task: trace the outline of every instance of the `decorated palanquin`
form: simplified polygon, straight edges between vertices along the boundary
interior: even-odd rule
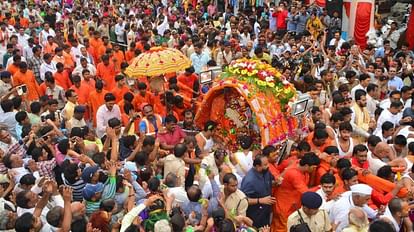
[[[244,59],[240,59],[232,62],[214,81],[211,88],[204,97],[203,102],[196,115],[195,120],[198,126],[202,128],[204,123],[208,120],[213,120],[219,124],[219,134],[231,150],[237,150],[237,137],[244,135],[251,135],[262,147],[269,144],[276,144],[284,141],[295,134],[297,128],[301,125],[302,118],[298,118],[291,116],[289,104],[296,100],[296,91],[292,84],[285,80],[279,71],[267,64],[257,60]]]

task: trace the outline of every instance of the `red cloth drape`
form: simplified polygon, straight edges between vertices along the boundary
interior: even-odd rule
[[[355,43],[360,46],[364,49],[366,46],[367,39],[366,38],[366,33],[369,31],[370,27],[372,5],[371,3],[360,2],[357,6],[357,10],[355,18],[355,24],[354,35]]]
[[[326,5],[326,0],[305,0],[305,4],[308,5],[314,2],[315,3],[320,7],[325,7]]]
[[[409,49],[413,49],[414,47],[414,10],[411,10],[411,12],[409,20],[407,25],[406,34],[406,40],[409,44]]]
[[[326,1],[324,0],[315,0],[315,3],[320,7],[325,7],[326,5]]]

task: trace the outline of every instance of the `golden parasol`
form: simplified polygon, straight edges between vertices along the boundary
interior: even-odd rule
[[[132,77],[153,76],[157,76],[162,75],[168,73],[172,73],[183,70],[191,66],[191,61],[180,51],[176,49],[170,48],[157,47],[153,47],[148,51],[141,54],[133,60],[125,72],[128,76]]]

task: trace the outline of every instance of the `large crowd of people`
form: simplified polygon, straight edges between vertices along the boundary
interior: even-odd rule
[[[404,37],[400,21],[385,25],[376,15],[375,34],[371,34],[367,44],[357,45],[352,38],[343,39],[340,12],[329,13],[324,7],[298,0],[268,1],[122,0],[84,1],[80,0],[20,1],[0,1],[0,230],[21,232],[38,231],[86,232],[181,231],[228,232],[239,231],[386,232],[413,231],[414,149],[413,53]],[[241,136],[234,141],[238,151],[227,148],[219,134],[220,121],[210,120],[199,126],[194,119],[203,98],[211,86],[200,84],[200,73],[210,67],[226,67],[239,58],[258,60],[276,67],[284,78],[294,85],[299,94],[308,94],[314,103],[306,119],[306,131],[290,138],[285,160],[281,160],[280,144],[272,144],[262,147],[253,136]],[[166,74],[163,91],[153,88],[152,77],[131,77],[126,70],[136,57],[156,46],[179,49],[192,62],[192,66],[180,72]]]

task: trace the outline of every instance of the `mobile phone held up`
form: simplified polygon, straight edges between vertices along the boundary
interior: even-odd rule
[[[20,96],[27,93],[27,86],[24,84],[16,87],[17,93],[19,96]]]

